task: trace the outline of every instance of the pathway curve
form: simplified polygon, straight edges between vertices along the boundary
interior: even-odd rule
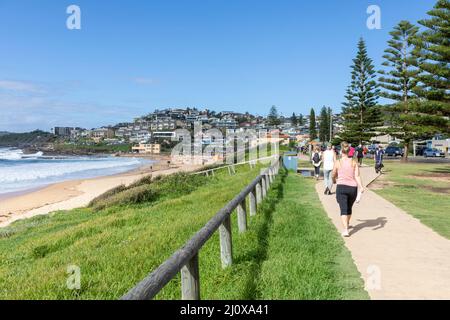
[[[450,299],[450,240],[439,235],[421,222],[370,190],[366,190],[360,203],[354,206],[354,215],[351,224],[354,228],[350,230],[351,237],[344,239],[346,246],[350,251],[357,267],[365,281],[367,291],[372,299]],[[342,231],[339,214],[339,209],[335,196],[324,196],[323,180],[315,186],[319,197],[327,213],[339,231]],[[375,179],[376,175],[373,168],[363,167],[361,171],[363,181],[366,185]]]

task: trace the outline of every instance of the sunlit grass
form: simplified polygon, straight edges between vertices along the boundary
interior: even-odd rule
[[[259,168],[251,170],[248,166],[239,166],[236,175],[229,177],[227,169],[220,172],[191,193],[174,198],[158,200],[152,203],[133,204],[108,207],[98,212],[88,208],[56,213],[17,222],[0,233],[0,299],[118,299],[165,260],[208,221],[220,208],[230,200],[259,173]],[[217,232],[200,252],[201,299],[340,299],[367,298],[359,275],[342,241],[321,207],[312,182],[293,174],[288,176],[282,173],[277,179],[263,205],[259,207],[257,216],[249,218],[249,231],[244,234],[237,234],[236,214],[233,214],[233,266],[225,270],[221,269],[219,243]],[[81,290],[69,290],[66,285],[67,268],[72,265],[79,266],[81,271]],[[162,290],[156,299],[180,299],[179,275]]]
[[[375,190],[377,193],[420,220],[423,223],[427,225],[443,236],[450,239],[450,165],[446,164],[401,163],[399,162],[388,162],[385,168],[386,172],[382,177],[381,183],[386,182],[381,190]]]

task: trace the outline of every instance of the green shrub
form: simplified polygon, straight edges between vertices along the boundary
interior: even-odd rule
[[[161,199],[168,199],[191,193],[206,182],[206,177],[199,175],[193,175],[186,173],[178,173],[166,176],[159,176],[152,180],[150,176],[141,179],[128,187],[122,187],[111,190],[93,200],[90,205],[95,211],[101,210],[107,207],[118,205],[125,205],[138,204],[148,202],[154,202]]]
[[[94,211],[101,210],[107,207],[117,205],[129,204],[140,203],[149,201],[154,200],[156,196],[153,191],[150,187],[150,185],[144,185],[128,189],[128,188],[118,193],[111,195],[100,200],[95,202],[92,207]]]
[[[152,175],[149,175],[145,176],[135,182],[131,184],[130,184],[128,188],[132,188],[148,184],[152,183]]]
[[[97,197],[90,201],[89,205],[87,206],[92,207],[93,207],[98,203],[111,197],[127,189],[127,187],[123,184],[109,190]]]

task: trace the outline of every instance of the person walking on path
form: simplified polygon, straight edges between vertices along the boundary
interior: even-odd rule
[[[332,193],[333,182],[332,175],[333,170],[336,160],[336,154],[334,150],[333,151],[332,146],[333,145],[329,144],[327,146],[327,150],[323,152],[322,156],[323,160],[324,180],[325,187],[325,191],[324,194],[327,195],[331,195]]]
[[[381,169],[384,167],[383,162],[384,151],[381,145],[378,145],[378,147],[374,154],[375,166],[375,170],[377,174],[381,173]]]
[[[356,161],[349,156],[350,148],[349,144],[344,141],[341,145],[341,159],[335,163],[333,171],[333,180],[336,180],[337,185],[336,192],[336,199],[339,205],[342,224],[344,229],[341,236],[349,237],[349,225],[352,215],[352,208],[358,196],[358,186],[361,194],[365,191],[361,180],[359,167]]]
[[[349,148],[348,157],[353,158],[355,154],[355,148],[350,145],[352,144],[349,144]]]
[[[362,145],[360,144],[356,149],[358,162],[359,166],[362,166],[364,155],[364,149]]]
[[[314,152],[312,153],[311,160],[312,164],[314,167],[314,173],[317,181],[319,178],[320,173],[320,169],[322,162],[322,154],[318,145],[314,148]]]

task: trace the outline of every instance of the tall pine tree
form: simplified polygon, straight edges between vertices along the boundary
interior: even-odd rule
[[[309,131],[310,139],[311,141],[316,139],[317,137],[316,120],[315,112],[314,108],[311,108],[309,122],[310,122],[309,127]]]
[[[295,113],[293,113],[291,117],[291,120],[292,126],[296,127],[298,123],[298,119]]]
[[[411,40],[416,47],[414,53],[417,58],[417,66],[420,71],[417,77],[418,84],[413,91],[421,98],[409,104],[411,112],[408,118],[416,124],[417,131],[417,135],[424,137],[428,137],[439,132],[450,133],[450,121],[448,118],[450,114],[450,59],[450,0],[438,0],[436,4],[432,10],[428,12],[429,18],[421,20],[418,22],[426,29]]]
[[[300,114],[298,117],[297,124],[298,122],[298,126],[303,126],[304,124],[304,118],[303,114]]]
[[[333,138],[333,133],[334,135],[333,128],[333,112],[331,107],[328,107],[328,115],[330,130],[329,135],[330,133],[329,140],[330,142]]]
[[[380,86],[385,90],[379,94],[383,97],[396,101],[396,105],[386,109],[390,115],[391,126],[385,131],[392,135],[403,139],[405,147],[404,160],[408,158],[408,148],[411,142],[416,136],[418,129],[414,122],[410,122],[409,112],[410,114],[409,102],[418,97],[413,91],[416,87],[418,83],[417,78],[420,72],[415,66],[418,64],[418,60],[414,53],[415,48],[412,42],[420,29],[407,21],[402,21],[390,32],[391,38],[388,42],[388,46],[383,57],[385,60],[382,64],[386,69],[379,72],[382,76],[379,79]]]
[[[280,125],[281,121],[279,118],[278,111],[275,105],[273,105],[270,110],[269,113],[267,120],[268,120],[268,125],[271,126],[276,126]]]
[[[320,118],[319,137],[320,141],[325,142],[329,141],[329,136],[330,136],[329,132],[330,130],[329,129],[330,125],[328,108],[324,106],[321,108]]]
[[[391,38],[388,42],[388,46],[383,57],[385,60],[382,64],[387,70],[378,71],[382,76],[378,79],[380,86],[386,90],[381,92],[380,96],[397,101],[407,102],[408,100],[416,97],[412,90],[417,86],[416,78],[420,72],[413,66],[417,64],[417,58],[413,55],[414,45],[410,42],[416,35],[419,29],[408,21],[401,21],[390,34]]]
[[[344,129],[341,135],[342,139],[354,144],[369,141],[373,136],[377,135],[376,128],[382,125],[380,109],[377,106],[377,100],[379,96],[379,90],[375,81],[376,73],[372,61],[368,56],[364,39],[359,39],[357,56],[353,61],[351,76],[351,82],[347,89],[346,98],[347,101],[343,103],[342,113],[344,122]]]

